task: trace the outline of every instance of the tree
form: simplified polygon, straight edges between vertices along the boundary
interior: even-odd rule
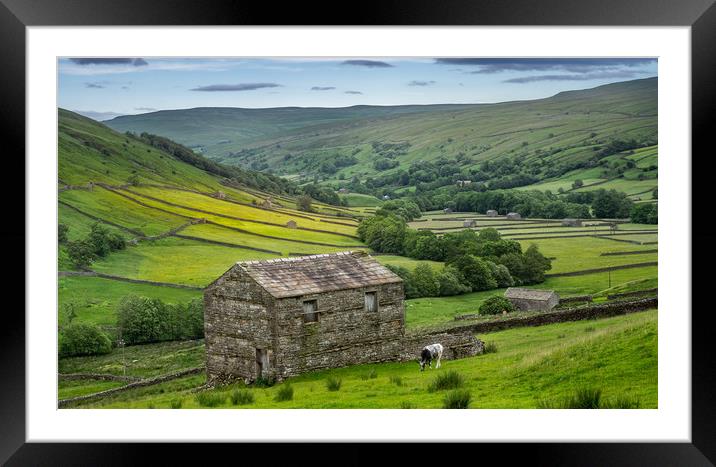
[[[514,280],[511,275],[508,268],[501,264],[496,264],[490,261],[487,261],[487,264],[491,271],[491,272],[497,283],[497,287],[501,288],[510,287],[514,285]]]
[[[493,289],[497,287],[497,283],[491,272],[486,261],[478,257],[471,255],[464,255],[454,260],[452,264],[461,274],[465,278],[465,283],[470,285],[472,291],[477,291]]]
[[[78,356],[105,354],[110,353],[112,347],[110,339],[96,326],[80,323],[77,323],[69,325],[62,330],[59,337],[59,353],[61,357]]]
[[[594,196],[592,206],[595,216],[599,218],[626,218],[630,216],[633,203],[630,199],[628,199],[626,194],[615,190],[608,190],[600,189]]]
[[[76,241],[68,241],[66,244],[67,252],[70,260],[75,267],[80,269],[88,267],[96,258],[94,251],[94,246],[86,240],[80,240]]]
[[[524,285],[525,284],[532,284],[544,282],[545,278],[545,271],[551,269],[551,260],[543,256],[539,251],[536,244],[531,244],[524,253],[525,275],[521,278]]]
[[[138,186],[140,182],[138,175],[134,174],[132,174],[129,178],[128,176],[127,183],[130,185],[134,186]]]
[[[471,291],[471,287],[463,283],[463,280],[459,271],[453,267],[449,266],[446,266],[438,273],[437,278],[440,285],[439,296],[450,296],[468,293]]]
[[[67,225],[63,224],[59,223],[61,224],[58,224],[58,243],[62,244],[68,241],[68,234],[69,228]]]
[[[413,283],[420,297],[434,297],[439,295],[440,287],[440,283],[431,266],[424,263],[422,263],[416,266],[411,275]]]
[[[635,205],[631,213],[631,220],[633,223],[646,224],[658,224],[658,207],[656,204],[644,203]]]
[[[160,300],[130,295],[124,297],[120,303],[117,310],[118,316],[118,328],[125,341],[129,344],[135,344],[161,341],[163,336],[162,327],[162,321],[165,316],[163,303]]]
[[[584,184],[582,179],[576,179],[572,184],[572,189],[576,189],[582,187],[583,187]]]
[[[479,313],[483,315],[492,315],[501,314],[505,312],[509,313],[515,311],[515,307],[507,298],[500,296],[492,296],[486,300],[482,303],[479,309]]]
[[[312,203],[312,199],[310,196],[303,194],[305,195],[300,195],[297,199],[297,206],[299,210],[307,212],[313,212]]]

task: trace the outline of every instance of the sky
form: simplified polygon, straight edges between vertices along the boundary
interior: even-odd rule
[[[356,105],[388,105],[466,103],[489,103],[544,98],[566,90],[584,89],[610,83],[657,76],[657,58],[471,58],[449,57],[224,58],[134,57],[64,57],[58,59],[58,106],[102,121],[119,115],[198,107],[229,107],[262,108],[297,106],[304,107],[344,107]]]

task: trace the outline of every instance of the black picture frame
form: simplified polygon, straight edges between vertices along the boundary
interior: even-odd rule
[[[15,155],[25,154],[25,27],[38,26],[278,25],[381,25],[408,26],[412,25],[589,26],[690,26],[692,43],[692,154],[704,156],[692,158],[692,214],[708,211],[713,150],[709,147],[716,119],[716,7],[713,0],[683,0],[671,2],[646,0],[544,0],[474,1],[448,0],[433,2],[427,0],[364,2],[355,5],[324,2],[278,4],[271,2],[176,0],[0,0],[0,45],[3,66],[0,90],[0,118],[5,148],[12,147]],[[711,348],[710,306],[700,309],[694,299],[709,290],[709,274],[698,275],[698,266],[713,264],[714,255],[709,246],[716,234],[692,222],[692,249],[700,252],[692,262],[693,291],[682,291],[690,296],[693,310],[692,318],[692,443],[561,443],[515,444],[506,449],[504,444],[484,444],[472,452],[486,460],[496,452],[505,460],[520,456],[537,465],[712,465],[716,460],[716,353]],[[93,465],[149,463],[146,450],[185,460],[204,456],[207,446],[186,444],[132,446],[118,443],[80,444],[25,443],[25,320],[16,308],[11,314],[7,307],[0,330],[0,393],[0,461],[12,465]],[[24,193],[24,186],[14,188],[11,205],[4,212],[17,221],[0,227],[4,245],[25,243],[24,208],[17,193]],[[374,455],[354,444],[346,446],[333,445],[350,465],[375,461]],[[273,462],[302,455],[295,446],[271,448]],[[20,290],[20,281],[25,279],[23,262],[5,282],[8,290]],[[23,159],[4,157],[5,173],[25,174]],[[424,464],[431,455],[445,459],[445,450],[407,448],[406,453],[417,452]],[[211,447],[213,455],[236,454],[236,446]],[[12,177],[19,186],[25,177]]]

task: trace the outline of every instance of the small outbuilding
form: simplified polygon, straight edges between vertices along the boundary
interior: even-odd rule
[[[544,290],[521,288],[512,287],[507,289],[504,295],[518,309],[522,311],[551,311],[559,302],[559,295],[552,290]]]
[[[273,208],[273,202],[271,197],[269,197],[262,202],[262,208],[269,209]]]
[[[443,211],[445,214],[449,214],[453,213],[453,210],[450,208],[444,208]]]
[[[463,227],[468,228],[472,228],[476,226],[476,221],[473,219],[469,220],[465,220],[463,223]]]
[[[566,219],[563,219],[561,225],[565,227],[582,227],[582,223],[581,219],[568,218],[564,218]]]
[[[490,217],[496,217],[498,216],[498,212],[495,210],[487,210],[486,213],[487,216]]]
[[[298,227],[296,221],[292,220],[290,220],[286,223],[286,227],[288,228],[295,229]]]
[[[521,219],[521,215],[518,213],[515,212],[511,212],[507,214],[506,218],[509,220],[519,220]]]

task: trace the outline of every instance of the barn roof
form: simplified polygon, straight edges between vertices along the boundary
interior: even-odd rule
[[[505,298],[525,299],[543,301],[547,301],[556,293],[551,290],[543,290],[533,289],[519,288],[511,287],[506,290],[505,294]]]
[[[274,259],[270,260],[240,262],[236,265],[273,296],[277,298],[284,298],[331,291],[373,286],[402,282],[401,278],[379,263],[365,252],[359,251],[347,251],[338,253]]]

